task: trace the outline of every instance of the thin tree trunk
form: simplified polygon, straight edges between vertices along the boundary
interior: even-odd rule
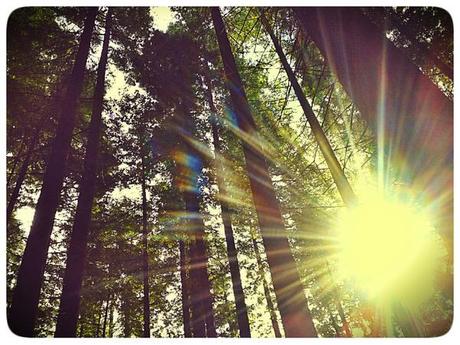
[[[18,164],[23,151],[25,147],[26,138],[26,134],[23,134],[20,146],[17,153],[16,154],[13,161],[10,173],[8,174],[7,183],[7,189],[10,185],[11,181],[16,169],[17,164]]]
[[[114,303],[112,303],[110,307],[109,318],[109,337],[111,338],[113,337],[114,323]]]
[[[272,325],[274,333],[276,338],[280,338],[281,334],[278,322],[273,303],[271,297],[269,288],[266,280],[262,262],[259,251],[257,243],[254,237],[252,241],[257,263],[258,269],[258,273],[263,285],[264,293],[267,304],[267,308],[269,312]]]
[[[42,188],[36,207],[33,221],[18,273],[16,286],[13,295],[12,303],[8,318],[9,327],[16,335],[33,337],[35,322],[37,315],[40,293],[54,219],[59,202],[67,156],[70,148],[70,143],[75,122],[77,103],[82,87],[86,63],[96,16],[98,12],[98,8],[90,8],[85,23],[74,65],[71,78],[60,115],[59,122],[51,153],[49,157],[44,175]]]
[[[213,118],[211,121],[212,133],[215,150],[215,158],[214,163],[216,171],[216,177],[219,190],[217,197],[220,203],[225,234],[227,250],[233,289],[240,337],[251,337],[249,320],[242,285],[240,273],[240,269],[238,261],[231,220],[229,207],[223,197],[227,194],[223,177],[224,167],[220,162],[218,156],[221,151],[220,142],[216,122]],[[211,112],[211,116],[217,116],[217,110],[215,107],[212,94],[212,86],[207,65],[205,68],[205,82],[207,86],[206,95]]]
[[[352,189],[335,154],[310,105],[303,92],[291,67],[290,66],[276,37],[262,10],[260,10],[260,16],[261,22],[271,38],[276,51],[285,71],[294,90],[298,100],[303,110],[305,116],[317,141],[337,187],[342,198],[346,204],[352,206],[355,202],[356,198]]]
[[[143,294],[144,292],[143,301],[144,324],[143,335],[145,338],[150,337],[150,306],[149,283],[149,276],[148,253],[148,230],[147,207],[146,186],[145,161],[145,157],[143,151],[141,155],[142,167],[142,179],[141,183],[142,189],[142,212],[143,216],[142,227],[143,253],[142,264],[143,262]],[[144,144],[142,141],[142,145]]]
[[[7,223],[9,223],[17,202],[22,185],[25,179],[30,162],[31,157],[40,136],[41,130],[46,122],[46,118],[45,116],[40,119],[40,123],[34,132],[34,134],[30,141],[23,161],[17,176],[15,186],[9,198],[7,208]]]
[[[240,130],[251,139],[251,144],[243,139],[243,149],[255,207],[257,212],[259,223],[263,238],[279,308],[287,337],[316,337],[316,331],[308,307],[307,301],[294,259],[290,249],[280,209],[268,171],[268,167],[257,140],[257,133],[255,124],[230,46],[219,8],[212,8],[211,13],[224,66],[227,86],[230,92],[233,105],[233,109]]]
[[[180,266],[181,286],[182,286],[181,290],[182,304],[183,323],[184,331],[184,337],[188,338],[192,336],[190,324],[190,307],[189,286],[188,288],[189,283],[187,275],[187,262],[185,244],[183,239],[179,240]]]
[[[102,316],[102,312],[103,304],[104,301],[102,300],[98,311],[98,315],[96,328],[95,337],[98,338],[100,333],[100,324]]]
[[[17,201],[19,196],[20,190],[24,181],[29,165],[32,154],[33,149],[35,146],[39,135],[39,131],[36,132],[29,144],[25,157],[18,172],[15,185],[13,190],[8,201],[7,210],[7,223],[9,223],[11,217],[15,207]]]
[[[87,241],[91,219],[91,213],[96,185],[98,155],[102,122],[103,99],[105,90],[105,75],[108,56],[108,49],[110,37],[111,19],[111,10],[109,9],[107,15],[104,39],[102,51],[97,73],[97,80],[95,90],[91,121],[89,127],[84,166],[75,216],[71,235],[70,244],[67,253],[67,260],[63,283],[63,288],[60,301],[60,307],[56,326],[55,337],[75,337],[80,301],[80,294],[85,262]]]
[[[110,293],[107,298],[106,303],[104,315],[103,327],[102,332],[102,337],[105,338],[106,336],[106,332],[107,324],[108,314],[110,303],[110,297],[111,299]]]

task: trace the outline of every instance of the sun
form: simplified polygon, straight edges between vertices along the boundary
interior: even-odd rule
[[[396,195],[390,196],[372,192],[366,197],[361,199],[357,206],[346,209],[338,219],[335,230],[337,242],[337,265],[339,274],[344,281],[350,282],[369,298],[380,297],[404,293],[404,291],[413,289],[421,273],[431,267],[430,258],[435,261],[438,256],[434,253],[436,240],[430,214],[428,210],[418,206],[406,198],[402,198]]]

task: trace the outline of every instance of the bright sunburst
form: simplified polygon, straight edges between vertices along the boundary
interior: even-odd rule
[[[418,280],[421,273],[432,275],[432,269],[440,255],[439,243],[435,230],[432,224],[429,210],[418,205],[414,202],[395,194],[391,196],[384,196],[375,192],[367,194],[373,196],[362,199],[358,206],[344,210],[337,222],[336,230],[338,246],[337,259],[339,271],[343,280],[351,282],[361,292],[371,298],[402,297],[418,283],[426,283]],[[422,284],[421,288],[426,289],[430,286]]]

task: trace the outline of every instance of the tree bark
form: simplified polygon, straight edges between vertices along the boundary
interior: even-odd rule
[[[233,232],[229,208],[223,196],[227,194],[223,177],[224,167],[220,162],[218,156],[221,152],[220,141],[217,126],[215,119],[211,119],[212,134],[215,151],[215,156],[214,163],[216,171],[216,177],[219,190],[217,197],[220,203],[222,219],[224,227],[228,257],[233,289],[240,337],[251,337],[249,320],[242,285],[239,266]],[[214,103],[212,93],[212,86],[207,66],[206,65],[204,74],[206,87],[206,96],[211,112],[211,116],[217,117],[217,110]]]
[[[144,152],[141,153],[142,169],[141,174],[142,182],[141,180],[142,194],[142,212],[143,216],[142,225],[143,255],[142,259],[143,267],[143,303],[144,323],[143,336],[147,338],[150,337],[150,306],[149,283],[149,276],[148,253],[148,230],[147,207],[146,186],[145,161],[145,157]],[[141,143],[144,145],[144,142]]]
[[[356,197],[332,148],[305,95],[301,87],[298,82],[296,77],[284,54],[281,46],[265,16],[262,9],[260,12],[260,16],[261,22],[271,38],[276,51],[285,71],[294,90],[298,100],[303,110],[305,116],[309,124],[330,171],[341,196],[345,203],[350,206],[354,204],[356,200]]]
[[[263,285],[264,293],[267,305],[267,308],[269,312],[272,325],[274,333],[276,338],[280,338],[281,334],[278,322],[273,303],[271,297],[269,288],[266,280],[262,262],[259,251],[257,243],[254,237],[252,241],[255,254],[258,268],[258,273]]]
[[[82,87],[86,63],[96,16],[98,12],[98,8],[90,8],[85,23],[71,77],[71,81],[67,90],[61,111],[58,126],[51,153],[48,159],[39,200],[38,200],[33,221],[20,267],[18,271],[17,282],[13,295],[12,303],[8,318],[8,322],[11,330],[18,335],[31,337],[34,333],[34,326],[37,314],[40,293],[54,219],[59,202],[68,152],[70,148],[70,143],[75,122],[77,103]]]
[[[182,303],[183,324],[184,330],[184,337],[188,338],[192,336],[190,324],[190,302],[189,289],[188,284],[189,286],[189,279],[187,276],[188,271],[187,269],[187,265],[186,250],[184,240],[179,240],[180,266],[181,285],[182,285],[181,291]]]
[[[193,94],[191,88],[187,83],[189,79],[188,71],[184,68],[184,94],[178,106],[178,111],[175,119],[180,138],[179,150],[175,158],[179,171],[176,182],[184,200],[188,221],[186,230],[190,239],[189,249],[190,263],[190,280],[191,316],[191,329],[194,337],[217,337],[213,309],[213,299],[207,266],[207,256],[204,238],[204,223],[199,208],[199,187],[198,182],[202,166],[202,156],[193,146],[190,141],[193,135],[193,123],[191,116]]]
[[[252,140],[242,140],[247,172],[249,178],[254,202],[271,272],[273,283],[284,328],[287,337],[316,337],[316,331],[308,307],[307,301],[294,259],[291,253],[280,209],[269,174],[267,163],[262,155],[255,124],[230,46],[219,8],[212,8],[211,13],[224,66],[227,87],[230,92],[233,106],[233,111],[236,117],[238,127],[246,137]]]
[[[98,154],[100,142],[100,135],[102,124],[103,99],[105,90],[105,75],[108,56],[108,49],[110,37],[111,21],[111,12],[109,8],[107,15],[103,45],[100,61],[98,66],[96,86],[95,89],[91,121],[89,126],[88,139],[86,149],[84,165],[77,206],[68,251],[59,311],[56,327],[55,337],[75,337],[79,310],[81,285],[82,283],[86,253],[87,241],[91,219],[91,214],[96,186]]]
[[[108,314],[110,303],[110,297],[111,299],[110,293],[107,297],[105,309],[104,316],[103,326],[102,333],[102,337],[105,338],[106,336],[106,332],[107,324]]]

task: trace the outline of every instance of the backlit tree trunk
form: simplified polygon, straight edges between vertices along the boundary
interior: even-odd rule
[[[255,254],[257,263],[259,277],[261,280],[263,285],[265,300],[266,298],[267,308],[269,312],[272,325],[275,337],[280,338],[281,334],[276,314],[270,293],[269,287],[265,277],[265,273],[263,267],[262,261],[256,240],[252,237],[252,241]]]
[[[58,126],[49,158],[48,158],[41,191],[36,207],[33,221],[18,273],[16,286],[13,295],[12,303],[8,318],[9,326],[14,333],[23,336],[34,336],[34,326],[37,314],[40,293],[54,219],[60,198],[60,194],[63,182],[66,162],[75,121],[78,99],[81,92],[87,59],[96,16],[98,12],[98,8],[90,8],[85,23],[68,88],[61,109]]]
[[[141,157],[141,172],[142,206],[142,241],[143,247],[142,260],[143,282],[143,313],[144,320],[143,337],[150,337],[150,303],[149,276],[148,253],[148,224],[147,207],[146,184],[146,167],[144,147],[144,138],[142,138]]]
[[[352,205],[355,201],[356,198],[340,164],[325,134],[301,88],[291,67],[288,62],[278,41],[262,10],[260,10],[260,19],[265,29],[269,34],[279,58],[293,88],[306,118],[309,123],[316,140],[328,166],[337,187],[342,198],[347,205]]]
[[[262,154],[257,140],[258,136],[256,128],[247,99],[242,82],[237,69],[220,12],[219,8],[212,8],[211,13],[224,66],[227,87],[231,95],[233,110],[237,120],[238,127],[246,137],[251,138],[251,143],[246,140],[242,141],[247,173],[249,178],[254,204],[257,212],[259,224],[261,230],[269,264],[276,296],[286,336],[291,337],[316,337],[316,331],[308,307],[307,301],[299,275],[290,248],[280,209],[268,170],[268,166]]]
[[[187,267],[187,263],[186,250],[184,240],[180,239],[179,242],[180,266],[181,286],[182,309],[184,333],[184,337],[188,338],[192,336],[190,324],[190,307],[189,284],[189,280]]]
[[[229,208],[224,198],[227,194],[223,177],[224,168],[218,157],[221,151],[219,135],[216,122],[216,118],[211,119],[212,134],[215,151],[215,158],[214,162],[216,171],[217,184],[219,189],[219,193],[216,198],[220,201],[222,219],[224,227],[228,257],[236,308],[240,337],[251,337],[249,320],[241,280],[239,263],[238,262]],[[205,83],[207,87],[206,92],[206,96],[211,112],[211,117],[217,117],[217,110],[214,104],[212,92],[212,87],[207,66],[205,66]]]
[[[91,120],[89,127],[88,135],[82,179],[80,185],[79,194],[76,212],[70,240],[70,245],[67,252],[67,259],[59,311],[55,334],[56,337],[75,337],[79,310],[80,296],[86,253],[87,241],[91,219],[91,214],[96,184],[98,155],[102,122],[103,99],[105,90],[105,75],[108,56],[108,50],[110,37],[111,19],[111,12],[109,8],[107,15],[104,39],[97,74],[97,78],[94,96]]]

